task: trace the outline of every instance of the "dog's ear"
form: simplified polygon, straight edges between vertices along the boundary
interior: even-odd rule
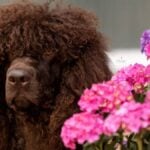
[[[110,79],[111,75],[111,72],[108,67],[107,61],[107,57],[105,53],[107,49],[107,44],[105,39],[103,35],[98,30],[98,23],[97,19],[94,14],[85,10],[78,8],[69,6],[65,7],[59,7],[59,5],[54,9],[50,10],[49,23],[43,22],[43,25],[47,26],[49,34],[49,39],[51,39],[51,49],[47,49],[44,54],[45,54],[45,58],[50,59],[55,58],[55,61],[58,61],[61,65],[63,71],[62,76],[62,80],[66,86],[77,94],[80,95],[83,89],[90,86],[93,83],[102,81]]]
[[[97,83],[109,80],[111,78],[112,74],[108,66],[108,59],[106,54],[104,53],[100,53],[98,49],[97,51],[89,51],[82,55],[82,57],[77,61],[70,65],[70,67],[66,67],[63,71],[63,85],[65,85],[68,89],[69,91],[74,93],[74,95],[80,96],[85,88],[89,88],[93,83]]]

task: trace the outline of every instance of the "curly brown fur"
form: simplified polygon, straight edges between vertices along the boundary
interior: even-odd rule
[[[65,150],[60,138],[60,133],[61,127],[66,118],[70,117],[73,113],[78,111],[77,102],[82,92],[85,88],[90,87],[92,83],[95,83],[110,79],[111,75],[107,62],[107,57],[105,53],[106,49],[107,49],[105,40],[101,33],[97,29],[97,20],[93,14],[82,9],[69,6],[62,7],[58,6],[52,9],[47,5],[38,5],[31,3],[17,3],[9,5],[0,6],[0,77],[1,90],[0,97],[1,106],[2,108],[0,114],[0,150]],[[21,109],[17,109],[18,105],[11,107],[7,97],[7,92],[12,92],[5,81],[8,76],[7,72],[12,66],[13,61],[20,63],[21,59],[24,65],[32,66],[32,68],[40,78],[34,78],[35,87],[29,87],[29,89],[33,89],[28,94],[30,97],[29,100],[33,105],[27,105],[22,111],[22,106],[27,102],[20,102]],[[26,58],[37,62],[35,66],[25,61]],[[27,94],[20,93],[23,95],[16,100],[26,100]],[[9,99],[12,101],[14,97],[13,96]],[[27,88],[23,90],[27,93]],[[9,107],[6,106],[6,100]],[[6,92],[5,89],[5,83],[6,85]]]

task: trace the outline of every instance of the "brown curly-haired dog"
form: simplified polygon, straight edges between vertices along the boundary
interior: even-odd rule
[[[97,21],[94,15],[82,9],[69,6],[62,7],[58,6],[51,8],[47,5],[43,5],[30,3],[17,3],[0,6],[0,86],[0,150],[65,150],[60,138],[60,131],[65,119],[71,116],[73,113],[78,111],[77,102],[83,90],[94,83],[110,79],[111,75],[107,62],[107,57],[105,53],[106,47],[105,40],[100,32],[97,31]],[[80,146],[78,149],[82,149]]]

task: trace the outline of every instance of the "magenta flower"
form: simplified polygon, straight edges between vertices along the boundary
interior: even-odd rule
[[[125,81],[127,81],[130,85],[132,89],[133,90],[137,93],[142,93],[144,89],[150,82],[150,66],[149,64],[146,68],[144,65],[140,64],[133,64],[135,65],[131,65],[120,70],[112,77],[112,80],[116,82]]]
[[[148,59],[150,58],[150,43],[146,45],[144,49],[144,51]]]
[[[82,113],[75,114],[69,119],[65,121],[64,125],[61,132],[61,137],[65,146],[73,150],[76,148],[76,143],[81,144],[87,142],[91,143],[97,141],[100,137],[100,136],[103,132],[103,121],[100,115],[96,114],[92,114],[87,112],[80,112]]]
[[[127,102],[123,104],[122,105],[118,110],[116,110],[112,111],[106,119],[105,118],[104,125],[104,133],[108,135],[110,135],[114,134],[119,130],[121,129],[125,131],[123,132],[130,133],[136,133],[140,132],[141,129],[146,128],[150,125],[150,103],[142,103],[144,104],[133,102],[135,101],[130,101],[132,102]]]
[[[123,103],[127,101],[134,100],[132,95],[130,85],[125,81],[119,82],[116,84],[115,82],[109,81],[110,82],[106,82],[99,84],[93,84],[91,88],[92,89],[86,89],[80,99],[78,103],[79,107],[80,106],[81,111],[94,112],[98,110],[99,110],[102,112],[108,112],[112,111],[112,110],[117,108]]]
[[[118,115],[117,117],[116,115],[112,113],[113,114],[111,114],[105,119],[104,126],[104,133],[105,135],[109,135],[109,136],[114,134],[118,132],[117,131],[120,129],[121,123],[121,119]]]

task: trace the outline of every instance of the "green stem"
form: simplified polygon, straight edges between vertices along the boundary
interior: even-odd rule
[[[135,136],[135,141],[137,144],[138,150],[143,150],[142,139],[140,134],[139,134]]]

